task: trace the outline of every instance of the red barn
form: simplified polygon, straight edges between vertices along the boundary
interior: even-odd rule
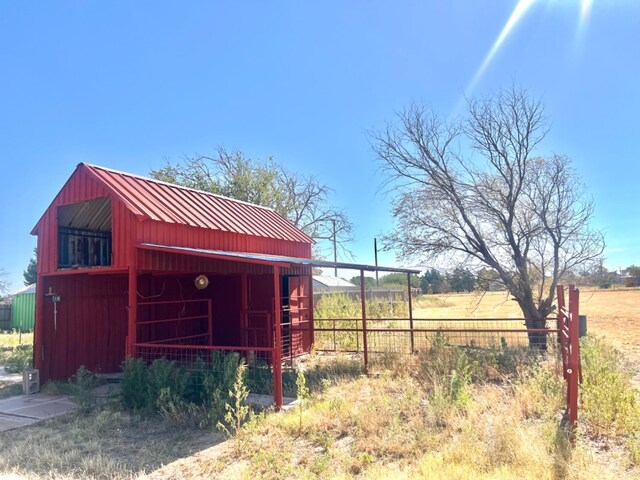
[[[81,162],[31,232],[38,236],[38,269],[34,363],[43,380],[68,378],[82,365],[91,370],[103,372],[118,372],[125,356],[169,355],[172,348],[215,348],[240,351],[247,355],[263,355],[274,367],[274,381],[281,365],[281,355],[296,355],[308,350],[313,340],[312,328],[300,329],[293,335],[285,325],[312,324],[311,251],[313,240],[271,209]],[[282,319],[282,328],[275,328],[274,319]]]

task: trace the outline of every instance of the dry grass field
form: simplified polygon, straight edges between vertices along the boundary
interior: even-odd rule
[[[580,314],[587,316],[588,332],[604,338],[622,352],[635,376],[635,385],[640,388],[640,289],[604,289],[582,288],[580,292]],[[462,294],[449,294],[423,297],[417,304],[413,315],[417,318],[515,318],[523,316],[517,305],[506,292],[490,292],[485,294],[476,293]]]
[[[115,399],[104,405],[0,435],[0,478],[27,479],[132,479],[163,480],[182,478],[280,479],[399,479],[528,479],[543,480],[640,479],[640,398],[611,358],[619,356],[603,342],[589,338],[582,344],[585,379],[581,392],[581,410],[578,435],[573,448],[560,422],[565,400],[564,385],[556,360],[531,361],[479,355],[444,345],[420,352],[408,362],[393,362],[385,372],[369,376],[361,375],[358,360],[346,359],[331,365],[304,404],[286,412],[269,411],[251,420],[229,440],[213,428],[201,430],[178,417],[128,411]],[[581,313],[588,315],[590,334],[606,338],[638,366],[640,330],[640,290],[581,291]],[[520,318],[518,306],[502,292],[483,295],[461,294],[421,297],[416,303],[416,318]],[[305,366],[310,379],[314,368],[311,362]]]

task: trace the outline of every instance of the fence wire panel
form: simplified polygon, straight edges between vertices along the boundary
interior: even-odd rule
[[[249,389],[254,393],[273,394],[273,372],[272,367],[273,349],[269,348],[219,347],[187,345],[136,344],[136,356],[150,365],[156,360],[162,358],[174,362],[185,374],[190,376],[191,384],[200,387],[209,374],[213,373],[215,377],[220,377],[224,374],[226,357],[234,353],[243,358],[247,365],[247,370],[245,382]]]
[[[427,349],[435,342],[452,346],[485,349],[499,349],[503,351],[533,347],[543,350],[556,341],[555,318],[535,324],[537,328],[528,329],[523,319],[419,319],[395,318],[367,320],[365,330],[361,319],[323,319],[315,321],[315,347],[316,351],[335,352],[363,352],[364,334],[367,339],[367,354],[408,354]]]

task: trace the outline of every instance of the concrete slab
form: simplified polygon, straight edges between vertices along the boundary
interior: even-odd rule
[[[3,365],[0,365],[0,382],[15,383],[21,383],[22,381],[22,374],[20,373],[7,373]]]
[[[0,432],[11,430],[29,425],[38,421],[38,419],[6,415],[0,413]]]
[[[51,418],[68,413],[76,408],[76,404],[70,398],[63,396],[51,396],[40,393],[39,394],[15,396],[0,400],[0,431],[4,431],[25,426],[40,420]]]
[[[274,405],[273,396],[271,395],[265,395],[261,394],[249,393],[246,403],[254,407],[265,408],[270,407]],[[297,399],[287,397],[283,397],[283,410],[289,409],[297,405]]]

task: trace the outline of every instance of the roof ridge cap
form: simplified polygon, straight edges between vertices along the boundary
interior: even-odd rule
[[[246,205],[251,207],[255,207],[278,213],[272,208],[264,206],[222,195],[181,185],[155,179],[136,174],[131,173],[97,165],[84,162],[82,162],[78,165],[83,165],[89,167],[135,178],[163,185],[170,187],[194,192],[207,195],[226,200]]]

